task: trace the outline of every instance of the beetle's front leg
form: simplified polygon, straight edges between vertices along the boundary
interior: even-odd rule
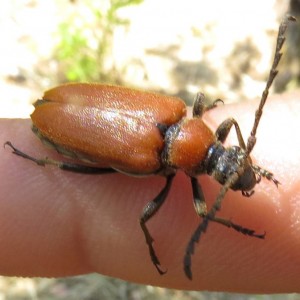
[[[212,221],[233,229],[243,234],[260,238],[264,238],[264,234],[256,234],[254,230],[250,229],[234,223],[230,220],[225,219],[221,218],[215,216],[216,211],[219,210],[222,201],[224,196],[221,196],[221,200],[217,201],[216,200],[215,208],[213,208],[213,212],[207,213],[207,206],[205,200],[205,199],[201,186],[198,182],[197,178],[195,178],[191,177],[192,188],[193,192],[193,198],[195,209],[198,215],[203,218],[207,218],[210,221]],[[227,184],[232,184],[233,180],[229,180]],[[225,196],[225,191],[224,194]]]
[[[242,149],[246,150],[246,146],[240,129],[238,124],[236,120],[232,118],[228,118],[220,124],[215,133],[217,140],[221,142],[222,144],[225,141],[231,129],[232,125],[236,126],[235,127],[236,132],[239,144],[239,145]]]
[[[168,194],[172,184],[173,179],[175,175],[174,173],[166,178],[166,183],[164,187],[161,191],[157,196],[156,198],[146,204],[144,208],[140,217],[140,225],[144,233],[147,245],[148,245],[150,255],[152,262],[156,268],[158,272],[162,275],[166,273],[166,271],[161,270],[160,266],[160,262],[158,258],[152,245],[154,240],[153,239],[148,230],[146,226],[146,222],[152,217],[153,217],[162,205],[167,197]]]
[[[191,181],[193,194],[193,201],[196,212],[200,217],[204,217],[207,213],[207,207],[202,189],[196,177],[191,177]]]
[[[265,169],[263,169],[260,167],[256,165],[253,165],[251,166],[253,170],[259,177],[263,177],[271,181],[278,187],[278,185],[281,183],[274,177],[273,173],[272,173]]]
[[[199,216],[203,218],[203,221],[199,225],[193,234],[187,246],[185,255],[183,263],[184,267],[184,271],[186,275],[189,279],[192,279],[192,273],[191,269],[192,263],[191,258],[194,253],[195,243],[198,243],[202,234],[206,232],[209,222],[211,221],[215,222],[232,229],[245,235],[262,239],[265,237],[265,233],[261,234],[258,234],[253,230],[234,223],[230,220],[225,219],[217,217],[216,216],[217,211],[221,209],[221,204],[228,190],[238,179],[238,173],[233,173],[222,187],[217,198],[210,211],[208,213],[203,192],[201,187],[196,178],[191,177],[192,188],[193,192],[194,204],[196,211]]]

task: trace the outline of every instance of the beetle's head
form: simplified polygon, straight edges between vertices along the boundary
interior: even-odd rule
[[[217,143],[209,149],[208,158],[207,156],[208,161],[207,172],[215,178],[220,184],[224,184],[233,173],[239,173],[239,177],[237,181],[231,186],[231,189],[236,190],[240,190],[247,195],[247,191],[251,191],[255,185],[258,181],[258,180],[252,167],[251,159],[247,156],[245,151],[241,148],[237,146],[226,148],[220,143]]]

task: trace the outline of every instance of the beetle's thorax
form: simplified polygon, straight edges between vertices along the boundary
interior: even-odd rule
[[[166,169],[167,168],[181,169],[189,175],[191,176],[196,175],[200,163],[206,158],[208,150],[211,145],[215,143],[215,137],[213,133],[203,121],[201,118],[193,118],[191,119],[185,118],[179,122],[171,126],[166,130],[164,139],[165,143],[164,149],[162,155],[162,163]]]
[[[237,181],[230,188],[234,190],[248,191],[252,190],[255,185],[257,181],[256,178],[255,173],[252,168],[252,164],[250,158],[246,154],[245,150],[244,150],[238,146],[234,146],[226,148],[219,142],[215,142],[209,149],[206,157],[204,161],[202,162],[199,170],[206,173],[210,175],[221,184],[223,185],[233,173],[238,173],[239,177]]]

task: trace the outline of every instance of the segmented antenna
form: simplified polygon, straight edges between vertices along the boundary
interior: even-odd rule
[[[251,133],[248,139],[246,152],[248,156],[251,152],[256,142],[256,132],[263,112],[263,108],[265,104],[268,97],[269,91],[274,79],[278,73],[277,67],[283,54],[280,52],[285,41],[285,33],[288,26],[288,21],[296,21],[296,18],[292,16],[286,16],[281,23],[279,28],[278,33],[275,52],[273,62],[267,82],[264,90],[262,94],[259,106],[255,113],[255,118]]]

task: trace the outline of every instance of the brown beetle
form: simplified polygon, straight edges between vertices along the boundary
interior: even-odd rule
[[[187,247],[184,259],[184,270],[187,277],[192,279],[191,264],[191,256],[194,251],[194,244],[199,241],[201,233],[206,231],[209,221],[213,221],[247,235],[263,239],[265,234],[257,234],[254,230],[243,227],[230,221],[215,216],[228,189],[241,191],[243,195],[248,197],[253,194],[253,188],[263,177],[274,182],[277,187],[279,183],[274,177],[272,173],[252,163],[250,155],[256,142],[256,133],[267,97],[269,89],[278,71],[276,69],[281,57],[280,51],[285,39],[284,35],[289,21],[294,21],[295,17],[286,17],[279,27],[275,56],[268,80],[258,108],[255,114],[255,120],[246,145],[238,124],[232,117],[221,123],[214,134],[201,118],[206,111],[215,107],[222,100],[217,100],[210,106],[204,106],[204,94],[198,93],[193,108],[193,118],[186,118],[186,107],[182,100],[178,98],[140,91],[122,87],[97,84],[86,84],[82,83],[62,85],[45,92],[43,98],[35,102],[35,110],[31,116],[33,124],[33,132],[45,143],[66,156],[83,161],[87,164],[65,162],[48,159],[36,159],[15,148],[10,142],[4,143],[13,149],[13,153],[41,165],[52,164],[64,170],[83,173],[104,174],[118,171],[129,175],[140,176],[159,174],[166,178],[165,185],[158,195],[145,206],[140,217],[140,224],[145,236],[152,262],[160,274],[166,273],[160,268],[160,263],[153,247],[153,240],[146,226],[146,222],[157,212],[167,197],[177,170],[181,169],[191,178],[195,210],[203,220],[193,234]],[[203,174],[211,175],[222,185],[221,189],[210,211],[207,211],[204,195],[196,177]],[[226,148],[223,145],[233,125],[235,128],[239,145]]]

